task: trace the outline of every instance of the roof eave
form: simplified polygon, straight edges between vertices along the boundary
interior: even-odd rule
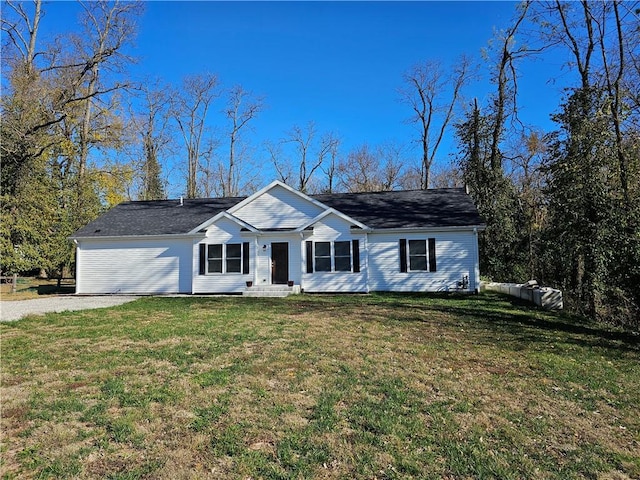
[[[145,239],[166,239],[164,238],[178,239],[182,238],[187,239],[200,238],[204,236],[204,232],[198,232],[194,233],[164,234],[127,235],[123,235],[83,236],[82,235],[78,236],[74,235],[66,238],[71,241],[113,240],[122,240]]]
[[[476,232],[484,230],[487,227],[483,224],[479,224],[475,225],[449,226],[430,226],[414,227],[374,228],[370,229],[368,233],[403,233],[422,232],[427,231],[431,232],[440,231],[447,232],[476,231]]]
[[[366,225],[355,219],[337,210],[332,207],[328,207],[327,209],[312,219],[307,222],[296,229],[296,231],[301,232],[330,215],[334,215],[340,218],[346,222],[352,225],[357,227],[363,231],[370,231],[370,228]]]
[[[259,230],[257,228],[244,221],[237,217],[231,214],[227,211],[222,211],[217,214],[206,221],[202,223],[190,231],[189,234],[194,234],[205,230],[216,222],[222,218],[226,218],[236,223],[242,227],[252,232],[256,232]]]

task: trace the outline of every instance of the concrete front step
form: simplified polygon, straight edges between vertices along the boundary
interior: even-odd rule
[[[295,285],[291,287],[284,285],[264,285],[262,286],[257,286],[247,287],[243,293],[243,296],[254,297],[285,297],[292,294],[300,294],[300,285]]]

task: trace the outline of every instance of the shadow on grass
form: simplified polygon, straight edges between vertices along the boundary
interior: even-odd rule
[[[39,295],[48,295],[67,294],[71,294],[75,293],[75,285],[62,285],[59,287],[56,285],[47,284],[43,284],[36,287],[31,287],[27,290],[37,293]]]
[[[423,307],[427,310],[435,311],[451,315],[475,328],[480,327],[500,334],[509,335],[522,342],[536,342],[549,343],[556,341],[584,346],[626,351],[640,352],[640,336],[630,332],[615,329],[604,324],[597,323],[583,317],[562,312],[551,312],[542,310],[521,300],[497,294],[484,294],[471,297],[461,302],[452,297],[446,302],[446,297],[438,296],[443,300]],[[424,317],[415,320],[425,321]],[[396,304],[401,308],[403,304]]]
[[[597,347],[619,351],[640,352],[640,336],[636,334],[591,321],[583,317],[562,312],[551,312],[540,309],[521,300],[499,294],[485,293],[478,295],[407,293],[376,293],[371,295],[359,296],[307,296],[297,297],[289,302],[289,314],[304,314],[310,311],[317,313],[323,311],[330,315],[342,307],[345,309],[369,306],[377,306],[388,309],[397,310],[398,314],[390,316],[391,321],[428,323],[436,325],[447,322],[447,318],[474,331],[491,332],[486,338],[486,342],[496,342],[505,340],[507,335],[511,341],[516,341],[523,347],[530,342],[549,344],[555,342],[569,343],[590,347]],[[276,307],[276,299],[272,303]],[[436,313],[444,315],[432,315]]]

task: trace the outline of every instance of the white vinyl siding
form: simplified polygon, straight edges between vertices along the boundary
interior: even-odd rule
[[[238,218],[259,229],[290,228],[297,228],[319,215],[324,210],[317,205],[282,187],[278,186],[264,193],[248,204],[242,207],[233,213]]]
[[[367,279],[366,244],[366,233],[351,230],[350,223],[336,215],[331,214],[325,217],[320,221],[313,225],[313,234],[306,237],[305,241],[310,241],[316,244],[326,242],[329,247],[329,256],[325,258],[329,261],[330,271],[317,271],[316,265],[315,248],[311,251],[314,256],[314,271],[310,273],[305,271],[302,275],[302,287],[305,292],[364,293],[368,292]],[[359,241],[360,272],[353,272],[352,243],[354,239]],[[302,266],[307,264],[305,243],[303,240],[301,247],[303,258]],[[338,243],[338,268],[336,268],[336,243]],[[349,248],[350,256],[348,259],[345,254],[347,244]],[[349,271],[344,267],[349,262]],[[344,272],[339,270],[345,268]]]
[[[271,285],[271,256],[272,252],[271,243],[288,243],[289,247],[288,251],[289,263],[289,280],[293,280],[295,284],[299,285],[301,281],[302,266],[301,261],[301,239],[298,233],[271,233],[261,235],[257,240],[257,250],[255,259],[256,263],[256,272],[254,285]]]
[[[94,240],[80,240],[77,252],[77,276],[78,282],[77,293],[84,294],[148,294],[187,293],[191,292],[191,268],[192,262],[191,241],[187,239],[110,239]]]
[[[469,290],[476,290],[480,284],[477,276],[477,239],[471,230],[467,232],[432,232],[399,234],[381,233],[369,233],[368,251],[369,265],[369,288],[373,291],[406,291],[425,292],[454,291],[465,276],[469,277]],[[413,239],[423,241],[429,238],[435,238],[437,268],[436,272],[418,269],[414,271],[401,272],[399,266],[399,241],[402,237],[410,243]],[[407,248],[407,258],[409,258],[409,248]],[[419,266],[417,260],[413,267]]]
[[[192,288],[192,293],[241,293],[246,287],[246,281],[254,281],[255,257],[255,247],[253,238],[243,236],[241,232],[241,225],[227,218],[222,218],[208,227],[204,239],[192,242],[192,253],[193,257],[192,266],[193,277]],[[242,274],[242,244],[249,241],[249,274]],[[200,244],[205,244],[206,260],[206,269],[204,275],[200,274]],[[238,248],[241,254],[238,258]]]

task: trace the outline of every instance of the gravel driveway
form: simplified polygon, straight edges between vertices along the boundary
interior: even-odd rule
[[[28,300],[12,301],[0,301],[0,321],[12,321],[17,320],[27,315],[36,314],[42,314],[50,312],[57,312],[100,308],[114,306],[132,301],[140,297],[119,295],[107,296],[73,296],[54,296],[46,298]]]

